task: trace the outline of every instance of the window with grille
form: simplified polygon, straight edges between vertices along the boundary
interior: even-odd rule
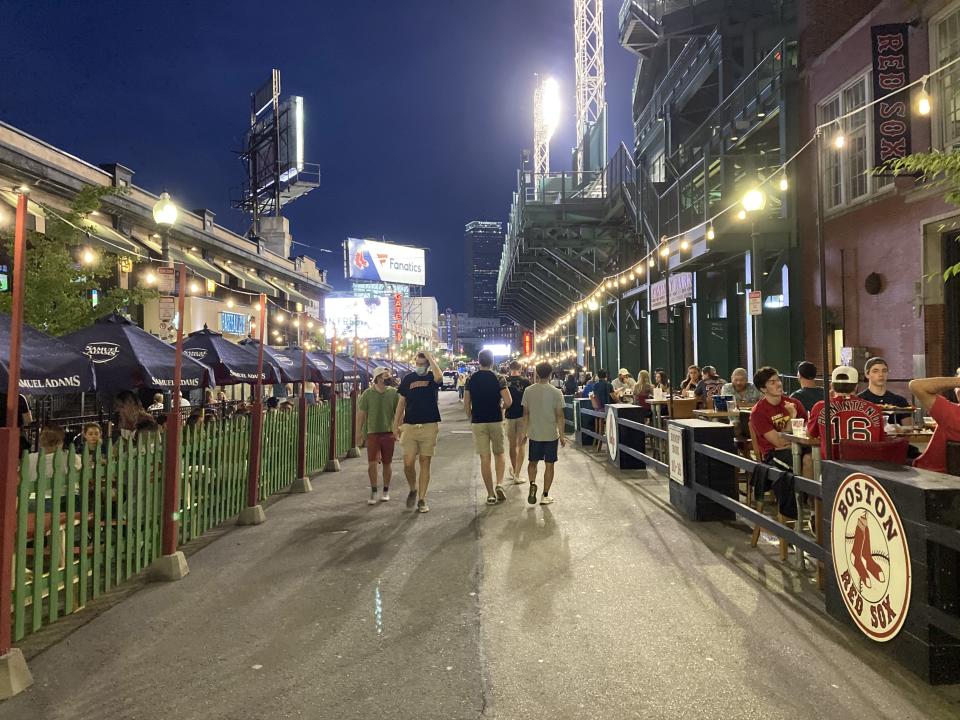
[[[833,95],[817,105],[818,124],[827,125],[821,147],[822,188],[824,205],[827,210],[842,207],[864,198],[890,183],[890,178],[874,176],[871,171],[873,167],[873,113],[868,109],[858,110],[871,101],[871,73],[867,72],[848,83]],[[834,139],[841,131],[845,139],[843,146],[838,149],[834,144]]]
[[[941,147],[946,150],[956,149],[960,144],[960,62],[936,76],[934,91],[935,122]],[[933,25],[930,34],[932,48],[933,68],[941,67],[960,56],[960,6],[956,6]]]

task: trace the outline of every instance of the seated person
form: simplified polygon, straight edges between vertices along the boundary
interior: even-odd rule
[[[879,442],[883,440],[883,410],[877,405],[854,394],[858,381],[858,374],[855,368],[847,366],[837,366],[831,374],[831,386],[834,394],[830,401],[831,411],[831,452],[827,454],[826,445],[824,404],[822,400],[818,401],[811,411],[807,425],[807,433],[811,438],[820,438],[822,458],[838,460],[840,440],[851,440],[869,442]]]
[[[147,412],[153,412],[160,411],[164,410],[164,394],[159,392],[154,394],[153,398],[153,402],[147,407]]]
[[[797,366],[797,372],[799,383],[801,387],[789,396],[801,402],[807,411],[810,412],[815,404],[823,399],[823,389],[816,384],[817,368],[812,362],[804,361]]]
[[[586,372],[584,380],[584,385],[582,393],[582,397],[589,398],[594,386],[595,382],[590,372]]]
[[[575,396],[579,390],[575,373],[571,372],[568,375],[565,381],[563,391],[565,395]]]
[[[619,395],[614,389],[612,385],[607,379],[608,375],[606,369],[602,369],[597,372],[598,379],[593,385],[592,395],[598,400],[601,409],[611,402],[619,402]]]
[[[651,408],[647,401],[653,396],[653,386],[650,380],[650,376],[648,370],[640,370],[638,373],[638,379],[634,389],[633,399],[634,404],[642,408],[641,419],[644,421],[649,420],[652,416]]]
[[[887,389],[887,383],[889,371],[886,361],[880,357],[873,357],[866,362],[864,372],[869,387],[860,393],[859,397],[877,405],[899,407],[909,407],[910,403],[903,397]],[[890,414],[890,422],[894,424],[913,425],[911,412],[907,412]]]
[[[755,404],[764,396],[754,385],[748,381],[748,375],[746,370],[742,368],[736,368],[731,375],[731,382],[724,384],[721,390],[721,395],[734,397],[738,406],[750,406]]]
[[[761,462],[788,470],[792,470],[792,456],[791,443],[779,434],[790,426],[790,421],[797,418],[807,419],[807,412],[799,402],[784,395],[782,381],[776,369],[766,366],[757,371],[754,377],[754,386],[761,389],[762,397],[753,407],[750,414],[750,427],[756,437]],[[809,455],[804,455],[802,473],[806,477],[812,477],[812,461]]]
[[[693,392],[702,379],[700,368],[696,365],[692,365],[688,367],[688,374],[685,379],[680,383],[680,392]]]
[[[713,397],[721,393],[722,389],[726,383],[722,378],[720,378],[715,367],[708,365],[703,367],[702,372],[702,378],[695,388],[695,396],[698,401],[697,406],[701,408],[713,409]]]
[[[941,377],[912,380],[909,385],[910,390],[922,406],[938,424],[926,449],[913,463],[915,467],[943,473],[947,472],[946,461],[947,441],[960,442],[960,405],[952,403],[940,394],[956,387],[957,377]]]
[[[633,389],[637,382],[631,378],[628,368],[620,368],[617,378],[614,379],[612,385],[614,390],[622,394],[623,390],[628,390],[628,394],[632,393]]]

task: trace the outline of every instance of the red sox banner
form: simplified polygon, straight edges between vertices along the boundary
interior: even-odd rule
[[[883,98],[905,87],[909,82],[908,25],[904,24],[875,25],[871,29],[873,72],[873,99]],[[874,164],[879,167],[890,161],[905,157],[911,153],[910,110],[910,100],[908,90],[879,101],[873,106],[875,134]]]
[[[909,550],[900,517],[890,497],[876,479],[863,473],[852,473],[840,484],[831,511],[831,545],[833,565],[838,586],[849,614],[864,634],[877,642],[886,642],[896,636],[902,626],[909,607],[911,592],[911,567]]]

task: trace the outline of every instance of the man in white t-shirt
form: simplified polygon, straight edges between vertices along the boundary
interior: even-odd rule
[[[549,495],[554,475],[554,465],[557,461],[558,443],[564,447],[566,443],[564,432],[564,402],[562,392],[549,384],[553,369],[549,363],[543,362],[536,365],[536,380],[534,384],[526,388],[521,401],[529,445],[528,450],[528,475],[530,486],[528,497],[528,504],[537,504],[537,487],[536,482],[538,465],[541,460],[545,462],[544,485],[540,505],[550,505],[554,499]]]

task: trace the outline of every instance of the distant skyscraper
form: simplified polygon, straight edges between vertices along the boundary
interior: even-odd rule
[[[502,223],[494,222],[472,221],[465,226],[465,303],[467,314],[474,317],[497,317],[497,284],[504,243]]]

